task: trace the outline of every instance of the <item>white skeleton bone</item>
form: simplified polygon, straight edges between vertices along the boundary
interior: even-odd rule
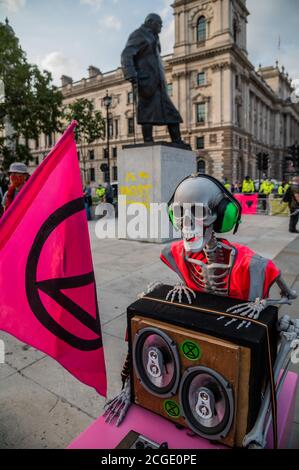
[[[138,294],[137,297],[138,299],[143,297],[147,295],[153,291],[158,287],[163,285],[164,284],[159,281],[153,281],[147,285],[147,287],[145,291]]]
[[[278,396],[285,379],[290,361],[288,361],[289,355],[293,356],[294,352],[298,353],[299,325],[299,320],[291,320],[289,316],[285,315],[279,322],[278,329],[281,333],[281,342],[279,352],[276,359],[274,369],[274,378],[276,385],[276,394]],[[269,413],[270,397],[270,386],[268,386],[256,421],[254,426],[248,434],[244,438],[243,443],[243,447],[258,448],[264,448],[266,445],[266,440],[268,431],[271,421],[271,414]],[[287,364],[281,377],[278,384],[277,383],[280,371],[286,362]]]
[[[258,319],[262,311],[269,306],[286,305],[291,305],[293,300],[297,298],[297,293],[293,290],[288,287],[285,282],[281,276],[275,281],[280,288],[282,297],[279,299],[271,299],[269,298],[265,299],[261,299],[257,298],[254,302],[250,302],[236,305],[227,309],[227,312],[236,313],[243,317]]]
[[[118,396],[112,399],[107,402],[104,406],[105,411],[103,415],[106,418],[104,422],[111,423],[117,418],[116,423],[117,428],[121,423],[125,417],[128,409],[131,403],[131,396],[130,378],[128,378],[125,383],[124,387]]]
[[[185,261],[189,269],[191,277],[195,285],[206,292],[224,296],[228,295],[229,284],[231,272],[233,266],[236,253],[235,248],[227,246],[223,243],[217,240],[214,232],[212,232],[211,237],[207,244],[203,249],[208,263],[204,263],[199,260],[194,259],[187,255],[185,257]],[[166,300],[170,299],[171,302],[177,301],[176,296],[177,294],[179,303],[182,303],[182,297],[183,287],[189,291],[191,291],[195,299],[196,297],[193,290],[182,284],[179,284],[179,289],[176,285],[167,295]],[[224,261],[227,253],[229,257],[229,261],[226,265]],[[190,305],[193,299],[189,300]],[[189,241],[188,243],[193,243]]]
[[[181,283],[176,285],[175,284],[174,288],[169,291],[166,297],[166,300],[169,300],[169,297],[171,302],[174,302],[175,300],[176,295],[178,295],[178,302],[182,304],[183,293],[187,298],[188,302],[191,306],[192,300],[191,296],[192,294],[195,300],[196,296],[196,295],[194,291],[185,285]]]

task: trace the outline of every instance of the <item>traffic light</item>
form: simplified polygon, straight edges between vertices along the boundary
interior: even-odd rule
[[[106,172],[108,171],[108,164],[106,163],[102,163],[100,166],[101,171],[105,173]]]
[[[259,171],[267,171],[269,166],[269,155],[261,152],[257,154],[257,166]]]
[[[292,161],[293,161],[293,165],[295,168],[299,168],[299,146],[298,144],[294,144],[288,148],[289,155]]]
[[[267,171],[269,166],[269,155],[265,153],[264,152],[263,157],[262,170],[265,171]]]
[[[261,152],[257,154],[257,166],[259,171],[262,171],[263,161],[263,155]]]

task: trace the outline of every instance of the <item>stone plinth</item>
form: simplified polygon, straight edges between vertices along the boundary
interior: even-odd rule
[[[185,177],[196,171],[196,156],[192,151],[165,144],[156,143],[152,145],[140,145],[124,147],[119,154],[118,161],[119,207],[119,221],[122,225],[122,230],[118,230],[118,237],[159,243],[168,241],[174,238],[172,227],[169,222],[166,204],[160,207],[160,218],[155,217],[154,212],[158,210],[157,204],[168,202],[179,182]],[[147,223],[143,224],[144,232],[141,236],[133,236],[129,233],[129,229],[133,224],[134,215],[132,215],[133,209],[141,206],[147,209]],[[123,228],[124,220],[124,209],[127,209],[127,225],[128,229],[125,234]],[[122,196],[126,196],[126,203],[122,200]],[[156,203],[155,207],[151,203]],[[168,231],[169,236],[165,236]]]

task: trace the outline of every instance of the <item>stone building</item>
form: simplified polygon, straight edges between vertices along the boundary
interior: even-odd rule
[[[291,79],[280,65],[254,68],[247,55],[247,24],[249,12],[246,6],[246,0],[174,0],[173,7],[175,26],[175,39],[173,54],[164,57],[169,94],[183,117],[182,134],[184,139],[197,152],[197,163],[199,172],[206,172],[220,179],[240,180],[246,175],[257,177],[256,155],[261,151],[269,155],[268,177],[282,178],[282,162],[289,146],[299,140],[299,107],[295,102]],[[134,136],[134,113],[133,96],[130,83],[124,81],[121,68],[104,74],[96,67],[90,65],[88,77],[76,82],[66,76],[61,77],[65,105],[83,96],[93,101],[96,109],[100,109],[106,118],[106,111],[103,100],[107,90],[112,97],[112,104],[109,113],[111,180],[117,180],[117,156],[123,145],[141,142],[141,130],[138,125]],[[102,140],[79,149],[82,170],[88,180],[99,182],[105,178],[99,166],[107,161],[106,142]],[[55,141],[55,136],[42,136],[35,149],[36,165]],[[155,130],[155,140],[168,140],[168,134],[163,126]]]

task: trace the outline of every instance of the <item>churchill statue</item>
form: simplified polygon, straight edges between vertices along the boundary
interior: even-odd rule
[[[153,142],[153,126],[163,126],[167,125],[172,142],[184,146],[180,132],[180,124],[182,121],[180,114],[173,104],[168,95],[165,74],[162,60],[160,55],[161,51],[161,47],[159,37],[162,27],[162,20],[160,16],[152,13],[147,16],[143,25],[136,30],[130,35],[121,57],[121,62],[125,79],[131,81],[138,97],[137,116],[137,121],[142,127],[143,138],[145,143]]]

